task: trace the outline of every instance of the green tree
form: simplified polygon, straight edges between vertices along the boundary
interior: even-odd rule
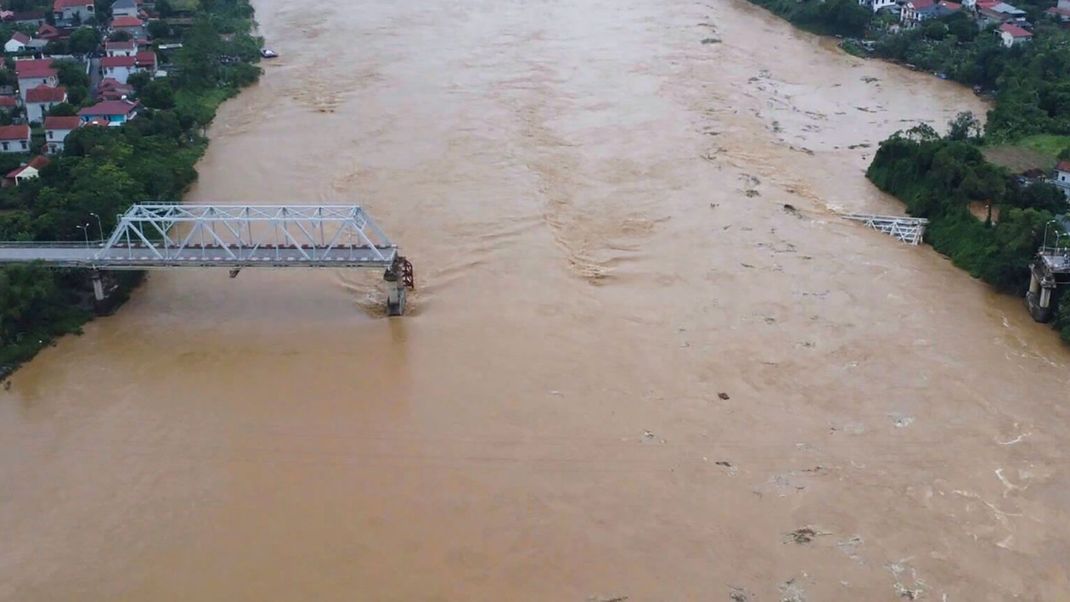
[[[77,115],[77,108],[72,104],[68,102],[65,102],[54,105],[48,112],[48,116],[72,116]]]
[[[98,48],[101,41],[101,36],[97,29],[89,27],[84,27],[76,30],[71,34],[68,43],[70,52],[74,53],[87,54],[92,52]]]

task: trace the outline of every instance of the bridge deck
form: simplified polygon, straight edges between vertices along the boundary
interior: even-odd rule
[[[189,247],[178,249],[135,247],[128,248],[114,247],[105,250],[99,247],[31,245],[24,246],[0,245],[0,263],[28,263],[37,262],[53,267],[94,268],[111,270],[192,267],[254,268],[259,267],[356,268],[387,268],[392,264],[397,253],[396,247],[366,247],[326,248],[285,246],[265,248],[209,247]]]

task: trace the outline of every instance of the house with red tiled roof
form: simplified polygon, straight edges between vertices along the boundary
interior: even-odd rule
[[[962,9],[962,4],[945,0],[936,1],[931,0],[911,0],[903,5],[900,15],[901,23],[907,27],[914,27],[926,20],[945,17],[958,12]]]
[[[104,77],[114,79],[121,83],[126,83],[129,75],[135,72],[137,60],[135,56],[124,56],[108,56],[101,59],[101,69]]]
[[[155,53],[151,50],[145,50],[141,51],[138,51],[135,56],[136,62],[137,71],[146,71],[152,74],[156,72],[157,58]]]
[[[97,100],[121,100],[133,94],[134,90],[132,86],[119,82],[113,78],[104,78],[98,87]]]
[[[3,186],[7,187],[11,185],[19,185],[28,180],[38,178],[40,170],[44,169],[51,162],[47,157],[41,156],[36,156],[26,163],[6,174]]]
[[[10,113],[14,111],[18,106],[18,102],[16,96],[0,95],[0,111]]]
[[[4,47],[5,52],[10,53],[19,53],[24,51],[31,38],[24,33],[16,31],[5,44]]]
[[[43,121],[47,112],[51,110],[56,104],[62,103],[67,101],[67,93],[65,87],[55,87],[43,85],[27,90],[25,104],[28,122],[35,122],[39,123]]]
[[[44,120],[46,151],[51,154],[57,154],[62,153],[65,147],[65,141],[68,135],[83,124],[82,120],[77,116],[47,116]]]
[[[95,6],[93,0],[55,0],[53,4],[53,17],[57,25],[65,26],[82,24],[87,22],[95,17]]]
[[[31,131],[28,125],[23,124],[19,125],[0,126],[0,152],[5,153],[24,153],[29,152]]]
[[[19,11],[12,13],[10,19],[3,19],[6,21],[10,21],[17,25],[22,25],[34,27],[44,24],[46,20],[46,16],[44,12],[38,11]]]
[[[125,32],[131,35],[132,38],[137,39],[146,37],[144,23],[139,17],[120,16],[113,19],[110,26],[111,32]]]
[[[99,102],[95,105],[79,110],[78,115],[85,124],[101,121],[105,122],[110,126],[120,126],[136,117],[141,107],[140,103],[127,100],[111,100]]]
[[[27,92],[31,89],[41,85],[54,86],[58,85],[58,73],[52,66],[52,59],[33,59],[31,60],[15,60],[15,69],[21,98],[25,101]]]
[[[1019,26],[1011,23],[1004,23],[999,27],[998,32],[1002,40],[1003,45],[1008,48],[1026,42],[1031,41],[1033,35],[1030,31],[1026,30]]]
[[[137,43],[131,39],[132,40],[120,41],[109,41],[105,43],[105,52],[107,57],[122,56],[134,56],[137,52]]]

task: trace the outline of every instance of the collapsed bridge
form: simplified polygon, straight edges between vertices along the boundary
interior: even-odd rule
[[[414,287],[413,266],[365,211],[357,205],[192,205],[158,203],[133,205],[119,218],[116,228],[106,240],[90,242],[86,225],[86,243],[56,242],[0,242],[0,264],[24,263],[59,268],[81,268],[93,270],[94,293],[99,302],[105,298],[99,271],[186,268],[229,268],[232,277],[245,268],[318,268],[381,269],[387,285],[387,308],[390,316],[404,313],[406,292]]]

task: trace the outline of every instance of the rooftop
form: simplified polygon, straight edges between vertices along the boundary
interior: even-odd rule
[[[101,66],[105,68],[126,67],[133,67],[136,62],[136,58],[133,56],[110,56],[101,58]]]
[[[114,28],[123,28],[140,27],[144,24],[141,20],[135,17],[125,16],[121,16],[113,19],[110,25]]]
[[[15,140],[27,140],[30,136],[30,126],[23,124],[21,125],[16,125],[0,126],[0,140],[8,141]]]
[[[1010,35],[1014,38],[1028,38],[1033,36],[1032,33],[1016,25],[1010,23],[1006,23],[1000,26],[999,30]]]
[[[41,85],[26,91],[26,103],[64,102],[67,98],[66,89],[62,87],[53,87],[45,85]]]
[[[54,12],[60,12],[67,8],[71,8],[93,6],[93,0],[54,0],[53,7]]]
[[[140,106],[139,103],[126,100],[111,100],[99,102],[95,105],[79,110],[79,116],[118,116],[127,115],[134,111]]]
[[[76,116],[46,116],[44,120],[44,125],[45,129],[54,130],[72,130],[76,129],[80,126],[81,122],[80,118]]]

